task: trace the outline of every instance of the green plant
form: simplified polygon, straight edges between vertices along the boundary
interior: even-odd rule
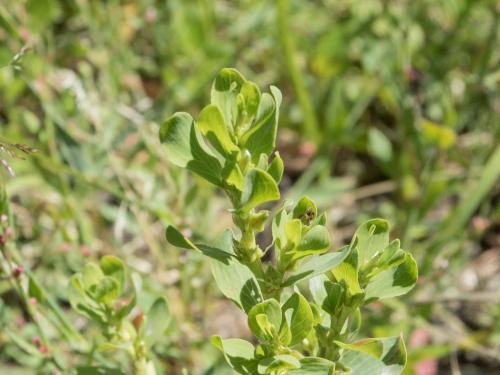
[[[147,314],[136,313],[133,319],[129,317],[136,304],[136,289],[140,288],[140,280],[134,279],[134,289],[125,297],[126,267],[121,260],[113,256],[103,256],[100,261],[99,265],[88,263],[82,273],[75,274],[71,280],[71,288],[70,300],[74,309],[99,325],[105,341],[98,344],[97,351],[102,352],[117,350],[125,351],[129,356],[132,362],[135,375],[156,375],[157,373],[151,357],[150,349],[164,334],[170,323],[171,319],[167,303],[164,298],[159,298],[154,301]],[[85,374],[102,373],[103,369],[94,367],[80,367],[77,374]]]
[[[281,95],[276,87],[270,87],[271,93],[261,93],[256,84],[247,80],[236,69],[222,69],[212,85],[211,103],[202,110],[195,122],[188,113],[176,113],[161,125],[160,140],[165,144],[169,160],[180,167],[184,167],[222,189],[231,201],[233,222],[239,230],[238,236],[228,229],[212,244],[195,244],[172,226],[167,227],[167,240],[175,246],[199,251],[209,257],[214,278],[221,292],[247,314],[249,328],[258,340],[257,346],[243,339],[214,337],[212,343],[223,352],[228,363],[240,374],[335,374],[351,371],[356,374],[400,373],[406,364],[406,351],[402,337],[357,339],[357,334],[361,326],[361,308],[371,302],[401,295],[409,291],[417,281],[417,267],[412,255],[401,249],[399,240],[389,241],[389,223],[380,219],[370,220],[358,228],[350,244],[337,251],[329,252],[330,242],[325,213],[319,213],[315,204],[305,196],[295,204],[288,202],[274,215],[271,226],[272,242],[264,248],[257,243],[256,234],[267,230],[270,211],[259,209],[264,204],[280,199],[279,187],[284,167],[279,153],[274,152]],[[268,252],[274,255],[272,262],[262,262]]]

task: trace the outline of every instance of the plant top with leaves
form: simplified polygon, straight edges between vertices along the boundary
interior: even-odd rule
[[[163,298],[157,298],[153,303],[147,314],[137,313],[132,320],[129,316],[136,305],[137,295],[141,282],[137,275],[133,280],[133,290],[125,296],[126,277],[127,269],[121,260],[113,256],[104,256],[100,261],[99,265],[88,263],[82,272],[74,275],[71,280],[71,286],[70,301],[74,309],[99,325],[104,337],[104,341],[97,344],[97,352],[104,352],[120,350],[129,354],[135,375],[156,375],[157,371],[152,360],[151,348],[164,334],[171,321],[167,301]],[[77,375],[96,374],[125,374],[119,370],[106,367],[95,367],[87,366],[77,368]]]
[[[319,214],[316,205],[305,196],[295,204],[285,204],[272,219],[271,227],[273,242],[263,249],[256,243],[256,233],[264,231],[271,212],[258,208],[281,197],[278,187],[283,173],[283,163],[278,153],[274,151],[281,94],[275,86],[270,88],[271,93],[261,93],[257,86],[233,69],[222,69],[216,77],[211,90],[211,103],[202,110],[195,122],[188,113],[176,113],[161,126],[160,138],[167,148],[167,155],[174,164],[186,168],[224,190],[233,205],[232,217],[240,233],[236,235],[229,228],[212,244],[195,244],[170,225],[167,229],[167,241],[178,247],[198,250],[210,258],[213,275],[221,292],[247,314],[249,328],[258,340],[257,346],[243,339],[213,337],[213,344],[223,352],[228,363],[240,374],[337,374],[351,372],[355,374],[396,374],[402,371],[407,360],[402,337],[357,340],[356,336],[361,324],[360,309],[370,302],[404,294],[413,287],[417,279],[417,266],[411,255],[400,248],[399,240],[389,241],[389,223],[380,219],[370,220],[358,228],[351,243],[338,251],[331,252],[325,213]],[[275,261],[264,263],[261,259],[269,251],[273,251]]]

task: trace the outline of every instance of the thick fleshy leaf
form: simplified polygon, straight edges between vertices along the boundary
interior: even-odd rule
[[[239,209],[242,211],[249,211],[261,204],[279,199],[280,195],[277,184],[271,176],[266,171],[255,168],[250,170],[245,177],[244,186]]]
[[[160,127],[160,141],[165,144],[167,151],[167,156],[170,161],[180,167],[185,167],[204,178],[208,181],[218,186],[222,186],[221,175],[222,167],[218,160],[204,143],[201,135],[194,125],[192,117],[188,113],[178,112],[166,120]]]
[[[153,304],[148,312],[146,316],[146,325],[144,331],[144,336],[147,348],[153,345],[164,336],[165,332],[169,325],[171,321],[171,316],[169,308],[167,303],[164,298],[158,298]]]
[[[223,155],[228,155],[234,152],[238,152],[239,148],[234,143],[230,134],[229,129],[226,125],[222,114],[217,106],[213,105],[207,105],[200,113],[196,124],[200,130],[207,138],[215,149]]]
[[[285,303],[282,308],[284,318],[290,330],[291,335],[291,339],[288,345],[292,346],[300,343],[309,334],[313,327],[313,322],[314,322],[312,310],[307,301],[300,293],[294,293]]]
[[[290,355],[277,355],[270,358],[266,358],[259,361],[258,368],[258,374],[268,374],[281,373],[277,371],[282,371],[291,369],[295,369],[300,367],[300,363],[298,359]]]
[[[249,151],[252,156],[252,162],[257,163],[260,156],[263,153],[269,156],[275,148],[276,135],[279,115],[279,106],[280,108],[282,98],[281,93],[276,87],[272,86],[270,87],[272,95],[266,93],[262,94],[258,113],[254,122],[252,125],[242,137],[242,142]]]
[[[325,281],[324,285],[326,296],[321,305],[322,309],[331,315],[335,315],[338,311],[338,308],[344,303],[345,297],[345,288],[342,284],[329,281]]]
[[[87,263],[84,267],[82,274],[82,281],[84,289],[87,289],[94,285],[96,285],[104,276],[104,274],[100,268],[96,264],[92,263]]]
[[[110,304],[119,297],[120,291],[120,287],[118,281],[114,277],[104,276],[97,284],[90,287],[89,289],[90,293],[94,299],[102,303],[106,304]]]
[[[232,300],[241,308],[248,313],[253,306],[263,301],[262,293],[257,280],[249,268],[230,257],[227,262],[223,262],[212,259],[211,262],[212,273],[219,288],[226,297]]]
[[[253,375],[257,374],[257,361],[254,357],[254,348],[252,344],[244,340],[238,339],[223,339],[218,336],[213,336],[211,340],[212,344],[221,351],[232,368],[239,373],[245,375]]]
[[[402,261],[398,264],[383,271],[372,278],[369,282],[365,289],[366,293],[365,299],[368,301],[390,298],[405,294],[414,287],[418,278],[418,270],[416,262],[410,254],[406,252]]]
[[[244,178],[240,168],[236,161],[231,159],[227,159],[223,169],[222,170],[221,175],[224,183],[238,190],[238,191],[242,191],[244,186]]]
[[[307,357],[300,360],[301,367],[298,369],[292,369],[288,371],[288,375],[333,375],[335,368],[335,364],[332,362],[322,358],[311,357]]]
[[[297,247],[293,257],[295,259],[299,259],[309,255],[315,254],[319,254],[323,253],[327,251],[330,245],[330,237],[328,231],[324,226],[320,225],[316,225],[309,230],[302,238],[300,242]]]
[[[301,220],[308,225],[317,215],[317,207],[311,199],[304,195],[297,203],[293,209],[292,213],[293,217]]]
[[[267,172],[271,175],[277,184],[279,184],[281,180],[283,175],[284,167],[283,161],[280,156],[279,152],[275,151],[274,157],[272,161],[267,168]]]
[[[111,277],[115,278],[118,282],[119,288],[119,294],[123,289],[125,284],[126,272],[125,266],[123,262],[118,258],[114,256],[107,255],[102,257],[100,261],[100,267],[104,274]]]
[[[359,294],[363,292],[359,284],[358,275],[358,254],[356,249],[352,249],[348,256],[347,256],[343,262],[331,270],[331,271],[335,278],[339,282],[344,282],[350,295],[355,295]]]
[[[377,374],[398,375],[402,373],[406,363],[406,349],[404,345],[404,342],[401,337],[395,337],[393,338],[389,338],[379,339],[383,346],[382,354],[380,355],[379,359],[374,358],[373,355],[360,351],[356,351],[346,350],[341,359],[341,363],[347,367],[351,368],[352,374],[361,375],[370,375]]]
[[[389,243],[389,225],[387,221],[382,219],[372,219],[363,224],[357,229],[353,238],[353,245],[357,247],[359,259],[359,266],[363,266],[368,261],[378,252],[381,251],[387,247]]]
[[[283,287],[290,286],[301,280],[308,279],[318,275],[320,275],[333,269],[343,262],[344,260],[349,254],[351,250],[347,245],[340,250],[322,255],[312,256],[299,265],[297,270],[291,273],[283,284]]]
[[[282,317],[282,313],[279,302],[274,299],[268,299],[252,307],[248,314],[248,325],[254,335],[259,338],[265,340],[269,340],[276,334],[277,334],[281,325]],[[266,316],[265,320],[259,318],[259,316]],[[261,324],[266,323],[268,324]]]
[[[212,87],[211,96],[211,104],[217,106],[220,110],[223,116],[226,126],[228,127],[233,131],[237,116],[237,97],[245,80],[245,79],[236,69],[230,68],[225,68],[220,70],[215,79]]]
[[[379,359],[383,352],[383,343],[381,340],[374,338],[368,338],[364,339],[351,343],[345,343],[337,341],[334,341],[338,346],[344,349],[366,353],[372,356],[377,359]]]

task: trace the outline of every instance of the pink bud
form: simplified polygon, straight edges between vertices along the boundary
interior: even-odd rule
[[[39,352],[43,354],[47,354],[48,352],[48,350],[46,346],[43,345],[39,347]]]
[[[41,341],[39,337],[38,336],[34,336],[32,339],[32,344],[38,347],[41,345]]]
[[[87,257],[91,255],[91,251],[89,246],[87,245],[81,245],[80,247],[80,251],[81,251],[83,255]]]
[[[22,274],[24,273],[24,268],[21,266],[17,266],[13,269],[13,273],[14,277],[18,277]]]
[[[32,297],[30,299],[29,297],[28,303],[33,306],[37,305],[38,302],[36,298]]]

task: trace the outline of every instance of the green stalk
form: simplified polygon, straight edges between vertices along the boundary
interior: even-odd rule
[[[277,19],[279,38],[282,46],[289,75],[295,90],[300,107],[304,117],[304,125],[306,136],[313,142],[318,143],[321,135],[314,108],[307,90],[305,82],[294,57],[295,53],[295,47],[288,21],[288,16],[289,0],[277,0]]]

